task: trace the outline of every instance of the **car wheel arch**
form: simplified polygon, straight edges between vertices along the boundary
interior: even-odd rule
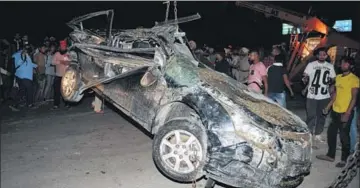
[[[156,134],[156,133],[162,126],[166,124],[166,122],[173,120],[186,120],[186,116],[189,115],[195,118],[198,118],[202,125],[203,123],[199,114],[195,109],[190,107],[190,106],[183,102],[177,101],[166,104],[162,107],[158,111],[156,116],[153,122],[152,131],[151,129],[152,134]],[[185,111],[189,113],[187,114],[180,114],[179,112],[183,110],[187,110]]]
[[[185,102],[181,101],[174,101],[163,106],[158,112],[155,119],[154,119],[152,128],[151,132],[153,135],[157,133],[158,130],[168,122],[172,120],[184,120],[189,121],[188,119],[184,118],[184,114],[179,116],[173,109],[181,109],[185,110],[186,108],[188,113],[194,115],[199,119],[195,119],[199,122],[197,123],[201,123],[201,127],[207,134],[208,146],[212,145],[216,146],[221,145],[221,143],[217,135],[211,131],[206,129],[210,128],[206,121],[203,120],[208,118],[206,115],[206,113],[202,113],[194,106]]]

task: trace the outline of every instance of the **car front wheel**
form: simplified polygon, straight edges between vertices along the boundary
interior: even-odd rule
[[[79,92],[79,89],[81,85],[80,75],[78,69],[74,66],[70,65],[65,72],[64,76],[62,77],[61,84],[61,93],[63,97],[66,101],[75,102],[79,102],[82,98],[83,96],[84,95]]]
[[[170,121],[160,129],[154,137],[153,146],[153,158],[156,165],[162,173],[171,179],[180,182],[190,182],[199,179],[203,174],[203,167],[205,162],[207,145],[206,134],[204,130],[199,126],[203,126],[187,120],[180,120],[176,120]]]

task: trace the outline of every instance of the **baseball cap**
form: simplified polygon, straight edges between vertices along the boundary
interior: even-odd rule
[[[243,46],[240,50],[242,53],[247,54],[248,54],[250,50],[248,48],[244,47]]]

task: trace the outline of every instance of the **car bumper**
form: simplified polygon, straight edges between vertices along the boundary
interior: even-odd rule
[[[204,168],[207,173],[207,177],[230,186],[237,187],[251,187],[264,188],[295,187],[302,183],[304,177],[310,174],[311,162],[307,157],[304,161],[294,160],[287,156],[276,161],[277,165],[274,167],[265,166],[266,155],[262,154],[261,162],[256,166],[252,165],[242,157],[239,158],[237,150],[238,148],[223,148],[215,152],[209,153],[209,160]],[[291,156],[291,153],[287,154]]]

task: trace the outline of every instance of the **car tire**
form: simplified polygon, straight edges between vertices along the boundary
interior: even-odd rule
[[[207,151],[207,138],[205,130],[200,122],[189,119],[177,118],[166,122],[164,126],[161,127],[154,137],[153,144],[153,159],[157,167],[164,175],[173,180],[178,182],[187,183],[197,180],[204,175],[203,166],[204,168]],[[176,135],[181,135],[178,137],[181,142],[177,142]],[[185,137],[189,137],[184,142],[183,138]],[[188,139],[192,139],[194,141],[189,141]],[[170,140],[175,138],[175,140]]]
[[[70,65],[66,70],[64,76],[62,77],[61,84],[61,93],[64,99],[65,100],[71,102],[78,102],[83,98],[83,94],[79,91],[80,88],[82,83],[81,81],[81,77],[78,69],[77,66],[73,65]]]

